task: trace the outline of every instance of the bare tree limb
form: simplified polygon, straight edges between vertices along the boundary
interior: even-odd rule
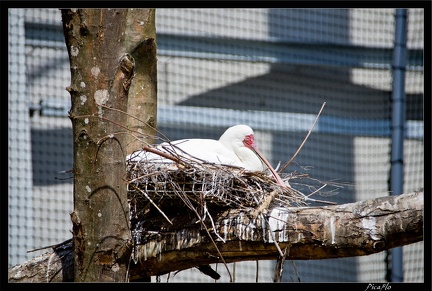
[[[277,259],[279,253],[271,237],[270,228],[274,231],[273,235],[281,248],[287,248],[287,259],[298,260],[310,260],[336,258],[368,255],[423,240],[423,191],[395,196],[389,196],[353,203],[320,207],[292,207],[271,209],[268,218],[271,228],[259,216],[252,218],[242,211],[231,210],[218,218],[216,224],[218,234],[225,239],[225,243],[215,239],[220,252],[227,263],[240,261]],[[131,269],[131,278],[145,274],[157,275],[170,272],[175,264],[176,269],[186,269],[196,266],[220,262],[214,246],[199,229],[182,229],[177,231],[158,235],[158,237],[138,246],[138,264]]]

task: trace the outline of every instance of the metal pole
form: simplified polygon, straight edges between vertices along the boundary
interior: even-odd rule
[[[403,167],[403,150],[404,136],[405,114],[406,107],[405,102],[405,73],[406,61],[407,21],[407,9],[396,9],[396,19],[395,37],[393,61],[393,79],[392,102],[392,137],[391,160],[391,166],[390,189],[391,195],[398,195],[403,193],[403,180],[404,176]],[[391,249],[391,271],[390,282],[403,282],[403,251],[402,247]]]

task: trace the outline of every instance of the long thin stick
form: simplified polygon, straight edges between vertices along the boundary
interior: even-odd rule
[[[312,131],[323,109],[326,103],[327,102],[324,102],[313,124],[311,128],[300,146],[296,152],[293,156],[278,172],[281,173],[295,158],[305,143]]]
[[[150,202],[164,217],[171,225],[173,224],[170,220],[165,214],[151,199],[144,191],[135,186],[134,187],[135,189],[139,191],[143,194],[145,195],[145,196]]]

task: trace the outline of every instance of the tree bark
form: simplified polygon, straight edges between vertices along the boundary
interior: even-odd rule
[[[220,254],[205,232],[198,227],[194,228],[180,229],[148,237],[147,243],[137,246],[135,255],[136,264],[131,263],[130,274],[131,281],[150,276],[159,275],[174,271],[221,262],[220,253],[227,263],[251,260],[261,260],[276,259],[280,254],[278,248],[287,251],[286,259],[297,260],[311,260],[369,255],[393,248],[415,243],[423,240],[423,224],[424,212],[423,191],[395,196],[388,196],[349,204],[319,207],[291,207],[284,209],[278,208],[270,209],[266,216],[250,217],[242,211],[231,210],[218,217],[213,217],[218,235],[226,241],[224,242],[213,236]],[[71,243],[56,247],[55,252],[43,255],[33,261],[9,269],[9,282],[23,282],[39,280],[47,281],[47,274],[52,274],[55,269],[58,273],[53,277],[53,281],[66,281],[68,274],[68,257],[73,256]],[[27,266],[33,266],[31,271]]]
[[[129,90],[127,126],[131,133],[126,136],[126,149],[127,155],[142,148],[143,144],[154,144],[157,125],[157,50],[155,20],[155,9],[127,9],[127,21],[125,29],[126,38],[125,43],[126,50],[131,53],[135,60],[135,74]]]
[[[127,271],[131,250],[131,237],[127,194],[125,156],[126,156],[124,130],[128,100],[128,93],[134,68],[134,59],[126,50],[124,44],[124,28],[126,24],[127,9],[63,9],[62,14],[63,28],[68,51],[71,71],[71,84],[67,89],[71,94],[72,105],[69,115],[72,122],[74,151],[74,210],[71,214],[73,234],[75,282],[86,282],[128,281]]]

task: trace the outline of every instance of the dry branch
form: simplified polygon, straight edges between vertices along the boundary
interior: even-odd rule
[[[388,196],[349,204],[318,207],[286,207],[285,212],[276,207],[270,211],[268,218],[273,226],[274,236],[282,248],[287,248],[287,259],[296,260],[308,260],[368,255],[389,249],[414,243],[423,240],[423,217],[424,213],[423,191],[393,196]],[[213,263],[220,262],[215,247],[198,225],[147,236],[148,240],[136,248],[136,264],[131,262],[130,279],[132,280]],[[217,241],[217,245],[226,262],[253,260],[276,259],[278,255],[275,244],[271,240],[270,230],[260,217],[251,220],[244,211],[230,209],[214,220],[220,234],[226,242]],[[67,244],[52,251],[25,263],[9,269],[9,282],[45,282],[50,280],[56,282],[67,281],[74,256],[71,244]]]
[[[423,240],[423,191],[395,196],[388,196],[349,204],[319,207],[292,207],[271,209],[267,218],[270,223],[265,223],[261,216],[251,219],[245,211],[229,210],[218,218],[215,223],[220,236],[224,238],[225,242],[215,239],[219,250],[226,262],[276,259],[279,254],[273,241],[273,236],[281,248],[287,248],[287,258],[294,260],[309,260],[360,256],[372,254],[396,247],[418,242]],[[220,262],[215,247],[197,226],[196,228],[184,228],[173,232],[159,233],[142,245],[137,246],[136,255],[137,264],[131,271],[131,278],[147,275],[157,275],[172,271],[174,264],[178,270],[203,265]]]

